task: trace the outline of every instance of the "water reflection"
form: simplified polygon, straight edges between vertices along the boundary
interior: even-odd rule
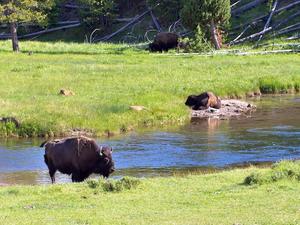
[[[242,118],[230,120],[221,120],[214,119],[193,121],[177,130],[162,130],[158,132],[145,132],[112,139],[100,140],[98,142],[114,146],[114,157],[118,171],[113,176],[118,177],[126,175],[143,177],[148,176],[162,176],[188,170],[204,169],[208,170],[227,167],[233,165],[254,162],[277,161],[283,159],[293,159],[300,158],[300,115],[300,96],[281,96],[258,99],[255,103],[259,106],[257,112],[253,114],[251,118]],[[42,140],[14,140],[10,139],[1,141],[0,146],[0,183],[38,184],[51,183],[43,160],[44,151],[39,146]],[[58,182],[70,182],[69,176],[58,175]]]

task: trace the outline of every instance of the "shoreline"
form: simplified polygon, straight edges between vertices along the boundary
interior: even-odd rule
[[[200,175],[216,174],[228,171],[241,170],[248,170],[252,168],[259,169],[269,169],[278,162],[276,161],[252,161],[254,162],[236,163],[221,167],[217,167],[203,166],[197,167],[177,168],[171,169],[167,171],[161,172],[159,168],[157,174],[158,175],[154,175],[143,177],[130,176],[139,179],[150,179],[155,178],[164,177],[168,178],[176,176],[187,176],[192,174],[202,176]],[[49,176],[49,183],[24,184],[6,183],[0,180],[0,187],[26,186],[32,186],[51,185]],[[32,171],[20,171],[8,172],[0,173],[0,176],[6,174],[22,174],[26,173],[37,172],[37,169]],[[116,175],[119,177],[127,177],[122,174],[122,170]],[[300,159],[295,159],[293,160],[289,160],[289,162],[295,162]],[[112,177],[108,179],[118,180],[121,178],[116,178]],[[135,170],[133,169],[122,169],[127,171]],[[58,182],[57,184],[65,184],[67,183],[62,183]],[[96,179],[94,178],[87,178],[90,179]],[[70,182],[66,182],[71,184],[71,179]],[[155,171],[155,169],[150,171]],[[100,178],[95,178],[98,179]]]
[[[269,168],[259,169],[255,168],[231,170],[213,174],[198,175],[192,173],[185,176],[161,177],[143,179],[127,178],[118,181],[110,180],[89,180],[82,183],[29,186],[0,187],[0,198],[2,209],[0,214],[3,224],[51,224],[99,224],[99,220],[104,224],[186,224],[188,219],[188,224],[220,224],[224,225],[241,224],[295,224],[299,219],[298,209],[300,181],[295,177],[299,176],[299,162],[290,162],[284,161]],[[293,175],[288,175],[290,170]],[[272,199],[272,204],[267,204]],[[284,210],[284,217],[281,215]]]
[[[86,128],[82,129],[78,128],[69,129],[69,131],[60,131],[56,133],[51,132],[50,136],[48,131],[39,135],[32,136],[28,135],[20,136],[18,134],[19,128],[12,128],[17,133],[12,133],[8,136],[1,136],[1,129],[0,132],[0,139],[18,139],[39,138],[43,139],[62,138],[72,136],[84,136],[92,138],[99,138],[103,137],[107,138],[116,137],[120,137],[131,133],[132,132],[138,131],[146,129],[154,130],[158,128],[171,126],[179,126],[184,123],[188,121],[191,123],[198,119],[202,119],[215,118],[216,114],[218,115],[216,118],[221,120],[228,119],[235,119],[246,116],[249,114],[253,113],[257,110],[256,106],[251,103],[250,104],[251,100],[255,100],[266,97],[298,96],[300,92],[289,92],[291,93],[273,94],[262,94],[258,95],[256,94],[250,97],[243,97],[226,98],[221,101],[225,101],[225,104],[222,103],[223,107],[229,102],[230,104],[236,102],[241,104],[237,109],[241,111],[230,115],[230,109],[227,116],[222,110],[219,114],[209,111],[202,110],[196,111],[186,108],[189,113],[186,113],[184,121],[180,120],[181,121],[177,123],[172,121],[167,121],[163,124],[159,123],[159,120],[155,125],[147,126],[142,126],[136,127],[130,126],[127,128],[122,128],[118,131],[119,130],[113,131],[107,130],[99,134],[97,132],[93,132],[92,129]],[[244,107],[243,104],[248,104],[252,106],[250,108]],[[32,124],[35,125],[36,121]],[[26,125],[28,126],[28,122]]]

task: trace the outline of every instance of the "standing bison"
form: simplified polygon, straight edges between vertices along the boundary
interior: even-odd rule
[[[221,103],[221,99],[217,96],[215,95],[211,92],[205,92],[198,95],[192,95],[188,96],[187,101],[186,99],[185,105],[190,107],[194,110],[199,110],[206,109],[210,107],[218,109],[220,109],[222,104]]]
[[[42,143],[40,147],[45,147],[45,151],[44,160],[47,165],[49,170],[49,174],[53,183],[55,183],[55,173],[57,170],[64,174],[72,175],[72,182],[80,182],[87,178],[90,174],[94,173],[104,175],[102,176],[107,177],[115,170],[114,163],[112,159],[112,148],[108,147],[98,146],[94,140],[84,137],[69,137],[71,138],[59,139],[61,140],[47,141]]]
[[[164,51],[168,52],[169,49],[178,48],[179,41],[179,37],[177,34],[168,32],[162,32],[157,34],[153,42],[149,44],[149,48],[150,52],[155,52],[159,51],[160,52]]]

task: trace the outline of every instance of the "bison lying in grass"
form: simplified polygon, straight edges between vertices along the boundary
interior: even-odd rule
[[[55,173],[57,170],[64,174],[72,175],[72,182],[80,182],[87,178],[90,174],[94,173],[104,175],[102,176],[107,177],[115,170],[114,163],[112,159],[112,148],[108,147],[101,146],[99,147],[94,140],[84,137],[69,137],[71,138],[59,139],[61,140],[47,141],[42,143],[40,147],[45,147],[45,151],[44,160],[47,165],[49,170],[49,174],[53,183],[55,183]]]

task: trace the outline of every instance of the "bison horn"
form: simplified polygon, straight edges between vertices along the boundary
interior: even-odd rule
[[[100,146],[100,148],[99,155],[102,156],[103,156],[103,146]]]

